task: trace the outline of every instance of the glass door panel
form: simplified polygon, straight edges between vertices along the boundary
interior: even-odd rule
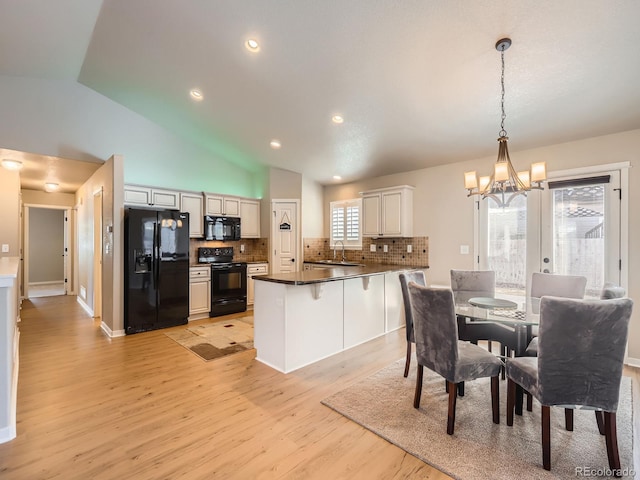
[[[500,207],[491,199],[482,200],[480,206],[480,224],[487,227],[480,230],[479,246],[480,250],[479,261],[481,270],[494,270],[496,274],[496,291],[502,297],[524,297],[526,291],[527,263],[527,197],[523,195],[516,195],[507,207]]]
[[[618,194],[619,182],[618,171],[611,174],[599,177],[566,179],[549,182],[549,187],[543,195],[541,241],[541,258],[540,271],[568,275],[581,275],[587,277],[586,297],[598,297],[605,281],[619,283],[620,203]]]

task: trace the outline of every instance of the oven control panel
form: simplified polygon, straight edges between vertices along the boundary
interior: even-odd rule
[[[234,252],[233,247],[198,247],[198,263],[224,263],[232,261]]]

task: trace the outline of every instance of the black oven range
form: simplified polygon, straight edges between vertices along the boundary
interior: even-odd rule
[[[243,262],[233,262],[233,247],[199,247],[198,252],[198,263],[211,264],[211,302],[210,317],[214,317],[233,313],[244,312],[247,308],[247,264]]]

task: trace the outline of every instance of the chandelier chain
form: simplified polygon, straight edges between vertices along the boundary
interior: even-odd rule
[[[502,67],[501,72],[501,129],[498,135],[502,138],[507,136],[507,133],[504,127],[504,124],[506,117],[504,102],[505,97],[504,76],[505,69],[504,56],[504,51],[506,47],[502,46],[501,51],[501,63]]]

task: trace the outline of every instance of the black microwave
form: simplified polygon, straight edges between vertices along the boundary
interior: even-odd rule
[[[204,216],[204,230],[205,240],[212,240],[225,241],[240,240],[241,230],[240,218],[236,217],[212,216]]]

